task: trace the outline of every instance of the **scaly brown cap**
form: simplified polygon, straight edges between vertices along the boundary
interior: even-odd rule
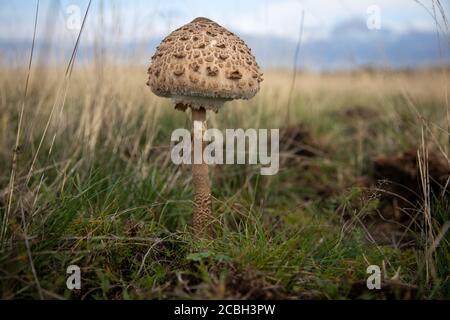
[[[259,90],[259,84],[263,79],[257,63],[248,46],[238,37],[213,21],[206,18],[197,18],[188,24],[174,31],[161,42],[152,58],[151,64],[148,70],[149,78],[148,84],[153,92],[159,96],[172,98],[176,104],[180,103],[197,109],[201,107],[217,111],[224,102],[235,99],[251,99]]]

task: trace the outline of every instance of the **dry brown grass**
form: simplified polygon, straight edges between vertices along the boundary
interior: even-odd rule
[[[45,254],[40,251],[53,252],[55,259],[68,260],[67,255],[74,247],[54,247],[54,243],[70,237],[85,237],[88,246],[96,237],[111,236],[110,226],[114,224],[116,239],[139,237],[168,237],[167,232],[178,241],[178,232],[183,232],[190,215],[190,169],[173,166],[165,155],[172,130],[190,125],[186,115],[175,110],[168,100],[157,98],[146,86],[146,66],[103,65],[76,65],[69,82],[63,82],[65,69],[53,67],[33,69],[24,115],[10,225],[8,229],[8,245],[21,244],[20,214],[23,210],[28,229],[30,255],[35,257],[36,273],[44,292],[55,291],[60,295],[59,287],[52,287],[54,272],[47,277]],[[292,95],[291,124],[300,124],[318,143],[319,156],[308,159],[298,159],[282,167],[278,176],[259,180],[253,168],[213,168],[212,173],[215,183],[216,209],[221,224],[232,224],[229,236],[233,240],[215,243],[220,254],[234,257],[242,249],[243,261],[233,261],[232,270],[238,265],[245,270],[248,264],[267,273],[266,281],[282,282],[292,276],[291,272],[303,272],[305,263],[296,243],[313,251],[324,236],[320,228],[325,228],[334,250],[323,248],[321,255],[330,254],[328,261],[342,260],[355,275],[364,274],[367,255],[377,262],[385,248],[375,248],[361,244],[364,254],[358,257],[353,254],[360,242],[334,246],[334,237],[340,236],[339,215],[351,188],[358,186],[358,180],[370,173],[370,166],[376,156],[396,154],[402,151],[421,148],[423,130],[427,151],[448,157],[446,106],[445,88],[449,69],[394,72],[372,70],[329,74],[302,72],[298,74]],[[208,114],[211,128],[282,128],[287,126],[286,109],[292,76],[288,71],[271,70],[266,72],[260,93],[250,101],[229,102],[218,114]],[[5,208],[17,123],[23,92],[24,69],[4,68],[0,70],[0,209]],[[147,265],[134,255],[127,256],[120,249],[113,255],[107,250],[101,254],[113,259],[121,254],[131,270],[136,265],[150,277],[156,276],[159,265],[169,269],[162,277],[171,283],[176,280],[171,278],[178,268],[184,268],[184,256],[177,256],[177,265],[164,265],[168,259],[156,260]],[[399,266],[408,271],[402,276],[405,281],[420,285],[423,263],[418,252],[417,264],[411,262],[410,253],[390,252],[386,258],[393,274]],[[335,267],[334,262],[320,267],[310,277],[324,279],[333,284],[347,271]],[[75,218],[76,224],[54,224],[55,231],[51,235],[40,225],[64,215]],[[263,238],[258,247],[248,229],[259,228],[260,223],[263,229],[255,231]],[[264,241],[270,241],[273,250],[270,262],[266,260]],[[98,270],[104,270],[89,253],[81,253]],[[16,260],[15,252],[9,251],[2,263]],[[156,291],[167,297],[175,294],[157,286]],[[428,197],[422,209],[429,217],[430,201]],[[190,239],[183,238],[188,252],[193,247]],[[376,210],[373,197],[365,210]],[[139,292],[145,285],[131,284]],[[239,230],[240,219],[249,219]],[[101,171],[100,177],[92,176],[93,170]],[[431,238],[425,242],[427,248],[433,245]],[[27,270],[29,264],[25,263],[18,270]],[[112,272],[123,272],[117,264]],[[279,264],[276,272],[271,271],[274,263]],[[436,264],[428,256],[427,265]],[[122,217],[126,222],[115,220],[116,215]],[[300,230],[309,234],[299,238]],[[1,272],[14,272],[5,267]],[[283,237],[295,237],[286,242]],[[105,186],[97,190],[96,184]],[[291,259],[285,260],[288,251]],[[311,224],[316,218],[321,222]]]

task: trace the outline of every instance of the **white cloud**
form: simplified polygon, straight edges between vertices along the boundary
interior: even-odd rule
[[[267,3],[261,2],[259,7],[252,12],[244,12],[224,19],[230,27],[243,33],[258,34],[269,34],[294,39],[298,37],[301,13],[303,9],[305,13],[305,39],[323,37],[327,35],[335,25],[345,20],[356,19],[366,20],[368,17],[367,8],[373,5],[379,6],[381,15],[382,27],[388,28],[398,32],[404,32],[412,29],[429,31],[435,28],[433,21],[425,9],[413,0],[351,0],[329,1],[306,0],[302,1],[285,0],[275,2],[271,1]],[[424,4],[429,6],[429,1],[424,0]]]
[[[424,8],[414,0],[306,0],[248,0],[244,1],[232,0],[225,2],[198,0],[183,1],[175,0],[168,2],[135,0],[130,2],[114,1],[105,2],[105,22],[107,33],[105,37],[108,42],[140,39],[144,41],[152,36],[165,34],[177,27],[186,23],[197,16],[207,16],[238,33],[254,35],[272,35],[295,40],[298,36],[302,10],[305,12],[304,31],[304,41],[326,37],[338,23],[348,20],[367,19],[367,8],[372,5],[380,6],[382,26],[400,32],[411,30],[434,30],[435,26],[433,20]],[[33,28],[34,6],[28,2],[0,2],[0,38],[30,39]],[[56,14],[53,33],[56,38],[72,39],[76,34],[67,30],[64,26],[64,7],[70,4],[78,4],[84,12],[88,0],[61,0],[61,9],[51,12],[46,11],[51,0],[42,0],[39,24],[38,37],[45,37],[49,32],[45,26],[50,21],[48,14]],[[98,6],[99,2],[94,1],[85,32],[84,41],[92,40],[98,32],[99,11]],[[430,0],[421,0],[426,7],[430,8]]]

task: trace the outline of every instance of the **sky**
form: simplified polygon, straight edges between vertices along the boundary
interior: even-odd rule
[[[431,11],[431,0],[423,0],[419,2],[414,0],[341,0],[237,0],[217,1],[195,0],[132,0],[128,1],[112,0],[93,0],[86,32],[92,33],[100,19],[101,6],[103,6],[104,23],[110,27],[120,24],[129,38],[148,36],[152,34],[162,35],[174,28],[184,24],[199,16],[208,17],[237,33],[254,34],[268,34],[293,39],[297,39],[302,10],[305,12],[304,31],[305,39],[326,36],[335,25],[345,20],[357,18],[367,20],[370,14],[366,11],[376,5],[379,9],[381,26],[400,32],[411,30],[435,30],[435,23],[427,9]],[[35,8],[37,0],[1,0],[0,5],[0,37],[27,39],[32,33]],[[82,15],[87,6],[88,0],[40,0],[41,23],[46,24],[44,20],[55,19],[55,31],[59,34],[66,33],[65,23],[70,17],[72,7],[77,5]],[[448,10],[450,0],[443,0],[442,5]]]
[[[304,14],[304,24],[302,40],[305,43],[335,38],[337,32],[353,32],[347,27],[353,25],[357,28],[365,28],[371,35],[393,33],[400,35],[415,32],[436,32],[436,24],[432,16],[432,0],[254,0],[229,0],[225,1],[189,0],[131,0],[127,1],[115,0],[93,0],[81,43],[88,44],[100,40],[107,43],[126,44],[133,41],[145,42],[155,38],[159,39],[174,29],[200,16],[208,17],[230,30],[243,37],[276,38],[294,43],[298,40],[302,14]],[[40,5],[37,36],[39,40],[51,38],[54,42],[69,43],[75,41],[89,0],[40,0]],[[6,43],[23,42],[30,42],[33,34],[34,18],[37,0],[0,0],[0,42]],[[439,30],[448,46],[448,29],[443,22],[439,20]],[[440,0],[445,13],[449,12],[450,0]],[[350,23],[359,20],[359,25]]]

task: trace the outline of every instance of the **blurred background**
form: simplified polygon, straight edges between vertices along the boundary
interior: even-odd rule
[[[421,299],[450,299],[450,92],[448,0],[337,0],[333,1],[293,0],[162,1],[75,0],[0,0],[0,299],[156,299],[160,298],[303,299]],[[170,136],[175,128],[191,128],[190,114],[174,111],[172,101],[155,96],[146,85],[148,65],[156,47],[168,33],[200,16],[208,17],[237,34],[250,46],[265,75],[259,92],[253,99],[228,102],[218,113],[208,112],[208,127],[280,129],[280,172],[274,176],[261,176],[258,165],[210,165],[216,238],[212,241],[199,241],[191,232],[193,190],[191,166],[173,164],[170,158]],[[383,291],[367,291],[367,266],[378,265],[383,272]],[[73,263],[82,268],[82,290],[68,290],[66,268]]]
[[[252,49],[261,65],[266,68],[291,68],[295,62],[300,68],[311,70],[324,70],[349,69],[359,67],[410,68],[449,63],[448,25],[442,14],[448,12],[449,1],[411,0],[390,1],[386,0],[344,0],[328,1],[298,0],[228,1],[224,2],[196,0],[184,1],[146,1],[140,0],[126,1],[111,0],[107,1],[93,1],[83,33],[78,56],[78,61],[88,61],[100,53],[118,61],[146,62],[165,35],[199,16],[204,16],[214,20],[243,38]],[[42,63],[60,61],[70,58],[89,0],[42,0],[37,31],[36,55]],[[27,59],[34,26],[35,0],[1,1],[0,6],[0,48],[4,61],[20,63]],[[301,37],[301,53],[294,54]],[[300,37],[303,13],[304,17],[303,33]]]

